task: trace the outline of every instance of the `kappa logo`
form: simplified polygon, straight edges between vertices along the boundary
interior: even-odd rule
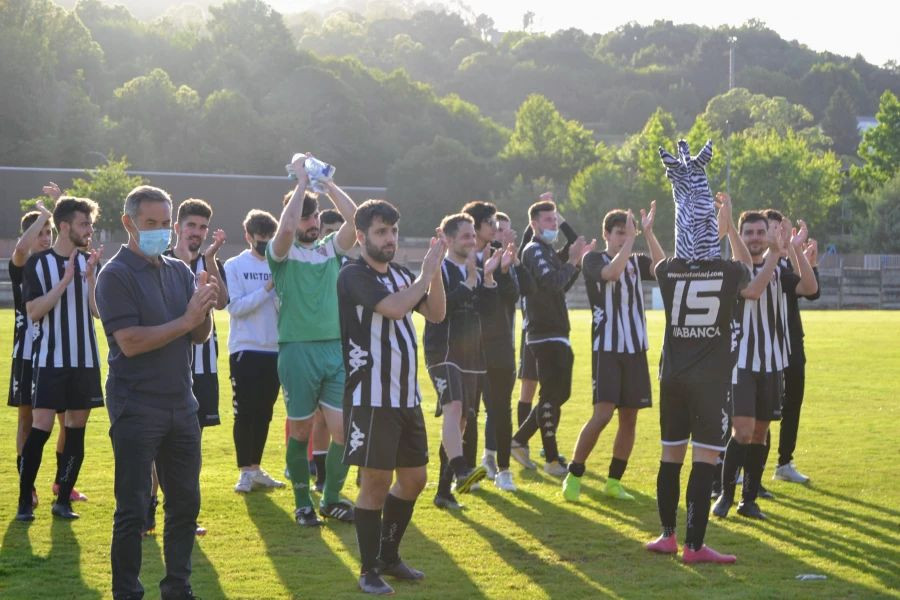
[[[734,352],[737,348],[739,340],[741,336],[741,323],[736,319],[731,320],[731,352]]]
[[[25,321],[24,319],[24,315],[21,313],[17,312],[15,316],[15,328],[17,329],[23,326]]]
[[[605,311],[600,307],[596,307],[593,312],[593,321],[596,327],[605,321]]]
[[[435,386],[440,399],[443,395],[443,394],[447,387],[447,382],[445,378],[435,377],[434,380]]]
[[[365,435],[359,428],[355,422],[351,421],[351,433],[349,443],[351,448],[347,455],[352,455],[352,454],[365,444]]]
[[[544,267],[547,266],[547,262],[542,258],[540,258],[538,262],[538,266]]]
[[[351,339],[348,339],[351,348],[348,362],[351,369],[350,374],[351,376],[357,372],[362,367],[366,366],[369,353],[363,349]]]
[[[727,434],[728,429],[728,425],[729,419],[728,414],[725,409],[722,409],[722,435],[724,439]]]

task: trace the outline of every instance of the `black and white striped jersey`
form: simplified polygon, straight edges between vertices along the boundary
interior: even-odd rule
[[[32,325],[26,311],[22,293],[24,266],[17,266],[10,260],[8,267],[12,287],[14,306],[14,316],[13,349],[12,358],[31,361],[32,357]]]
[[[592,349],[598,351],[631,354],[645,352],[648,348],[647,326],[644,311],[642,280],[652,279],[652,262],[649,256],[634,253],[627,261],[625,268],[616,281],[606,281],[601,274],[603,268],[612,262],[613,258],[606,251],[590,253],[583,258],[582,268],[592,312]]]
[[[741,337],[738,347],[736,368],[756,372],[776,372],[782,370],[788,366],[790,347],[788,331],[786,290],[794,291],[800,278],[783,264],[779,263],[776,267],[771,279],[758,300],[743,299],[742,303],[740,329]],[[761,263],[752,267],[754,276],[764,267]]]
[[[446,298],[446,317],[441,323],[426,322],[423,337],[423,341],[426,363],[429,368],[449,364],[467,373],[485,373],[485,359],[482,342],[482,313],[489,314],[496,310],[498,286],[484,288],[481,270],[478,274],[475,287],[470,289],[464,283],[466,279],[466,266],[455,263],[447,257],[442,262],[442,275]]]
[[[218,347],[217,333],[214,320],[211,334],[205,342],[193,345],[192,367],[194,375],[211,374],[217,373]],[[206,270],[206,258],[200,253],[189,266],[196,279],[197,274]],[[226,285],[224,264],[216,258],[216,262],[221,278],[220,285]],[[165,252],[166,255],[175,258],[174,252],[170,249]]]
[[[342,345],[346,374],[344,405],[395,408],[413,408],[421,403],[421,395],[417,381],[417,338],[411,311],[397,321],[377,313],[374,309],[381,300],[412,285],[415,276],[407,269],[391,262],[386,273],[381,273],[370,267],[363,258],[352,259],[341,269],[337,283]]]
[[[43,318],[32,324],[32,357],[35,367],[99,368],[97,342],[89,300],[89,287],[86,279],[87,253],[79,252],[76,257],[75,274],[57,303]],[[59,256],[52,248],[31,256],[24,267],[23,278],[23,305],[46,294],[62,279],[69,257]]]

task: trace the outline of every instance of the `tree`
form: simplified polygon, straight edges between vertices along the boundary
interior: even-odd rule
[[[508,166],[510,173],[514,176],[520,174],[529,179],[545,176],[566,186],[576,173],[596,159],[596,145],[589,130],[576,121],[564,119],[548,99],[534,93],[526,99],[517,111],[515,128],[500,157]]]
[[[397,206],[402,215],[400,224],[403,235],[430,236],[445,215],[458,212],[465,203],[472,200],[488,198],[493,185],[491,165],[473,154],[456,140],[437,136],[432,143],[412,147],[405,156],[390,167],[387,177],[388,198]]]
[[[494,31],[494,20],[489,16],[481,12],[475,19],[474,25],[481,39],[487,42]]]
[[[835,151],[840,154],[847,155],[854,153],[859,146],[860,138],[857,127],[856,110],[852,97],[842,87],[838,87],[832,96],[826,109],[822,123],[824,132],[832,138]]]
[[[636,191],[632,175],[616,162],[614,153],[604,147],[599,151],[601,158],[581,171],[573,178],[568,191],[568,199],[563,207],[568,218],[578,217],[578,222],[583,224],[584,231],[578,230],[587,237],[599,236],[603,218],[608,211],[616,208],[633,209],[636,215],[643,205],[639,195]]]
[[[104,165],[86,171],[87,178],[76,178],[69,188],[65,190],[64,195],[91,199],[99,204],[99,216],[94,225],[98,230],[110,232],[120,230],[124,201],[128,193],[135,187],[147,183],[142,177],[128,175],[127,170],[130,165],[125,157],[117,159],[111,154]],[[23,211],[31,210],[38,200],[46,200],[46,198],[32,198],[20,202]]]
[[[534,21],[535,15],[534,11],[528,10],[523,15],[523,30],[529,31],[532,26]]]
[[[802,138],[790,131],[783,138],[773,131],[763,136],[755,136],[744,133],[735,135],[734,153],[732,161],[732,194],[736,213],[748,209],[777,208],[794,220],[805,219],[809,224],[814,236],[832,226],[827,220],[830,208],[840,202],[841,180],[841,163],[833,152],[822,153],[812,150]]]
[[[889,253],[893,254],[900,253],[900,172],[874,192],[862,195],[867,211],[866,215],[858,221],[854,230],[856,244],[860,251],[869,252]]]
[[[871,192],[892,178],[900,166],[900,101],[892,92],[886,91],[882,94],[876,118],[878,125],[866,131],[859,146],[858,154],[863,163],[862,167],[854,167],[851,174],[862,192]]]

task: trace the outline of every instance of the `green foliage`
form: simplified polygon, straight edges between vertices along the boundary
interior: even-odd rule
[[[793,220],[806,219],[814,236],[824,231],[834,231],[833,224],[826,221],[830,208],[839,202],[841,186],[840,162],[833,152],[820,153],[810,148],[806,141],[790,131],[783,137],[774,132],[761,136],[741,134],[735,135],[732,165],[732,195],[736,214],[746,209],[775,208],[781,210]]]
[[[866,131],[860,144],[858,154],[864,165],[851,171],[853,178],[862,192],[871,192],[892,178],[900,165],[900,101],[891,91],[886,91],[881,97],[879,109],[876,115],[878,125]]]
[[[126,158],[117,159],[112,155],[108,155],[106,164],[93,169],[86,171],[87,178],[76,178],[68,189],[64,190],[64,195],[91,199],[99,204],[99,215],[94,225],[97,230],[116,231],[121,228],[120,218],[123,211],[124,199],[133,188],[146,183],[142,177],[128,175],[127,170],[130,166]],[[52,207],[46,204],[46,197],[39,197],[20,201],[22,211],[32,210],[38,200],[44,201],[47,207],[52,210]]]
[[[856,118],[857,112],[852,98],[843,87],[839,87],[832,96],[825,111],[822,124],[824,132],[832,138],[836,152],[843,155],[848,155],[854,153],[858,147],[860,140]]]
[[[412,147],[407,154],[390,168],[387,178],[389,200],[395,204],[401,213],[401,231],[403,235],[420,236],[431,235],[445,215],[458,212],[468,201],[487,198],[493,186],[491,167],[458,141],[438,136],[431,143]]]
[[[565,184],[580,170],[597,158],[596,145],[589,131],[576,121],[564,119],[553,104],[543,96],[533,94],[526,99],[517,112],[515,128],[506,146],[499,155],[513,176],[520,175],[530,178],[544,177]]]
[[[621,165],[615,162],[615,154],[604,147],[598,152],[600,160],[585,168],[574,177],[568,189],[568,200],[563,207],[571,220],[574,212],[578,217],[578,222],[586,224],[586,231],[578,231],[588,237],[594,236],[599,238],[603,218],[608,211],[618,208],[633,209],[636,215],[641,207],[649,208],[649,203],[644,207],[641,196],[636,193],[634,177]]]
[[[854,231],[854,236],[857,247],[864,251],[877,253],[894,254],[900,253],[900,171],[880,188],[871,193],[863,195],[862,199],[867,211],[865,215],[860,218]]]

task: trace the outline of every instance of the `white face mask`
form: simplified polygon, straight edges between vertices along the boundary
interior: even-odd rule
[[[557,229],[543,229],[540,236],[543,241],[549,244],[553,244],[556,240],[558,236],[559,230]]]

